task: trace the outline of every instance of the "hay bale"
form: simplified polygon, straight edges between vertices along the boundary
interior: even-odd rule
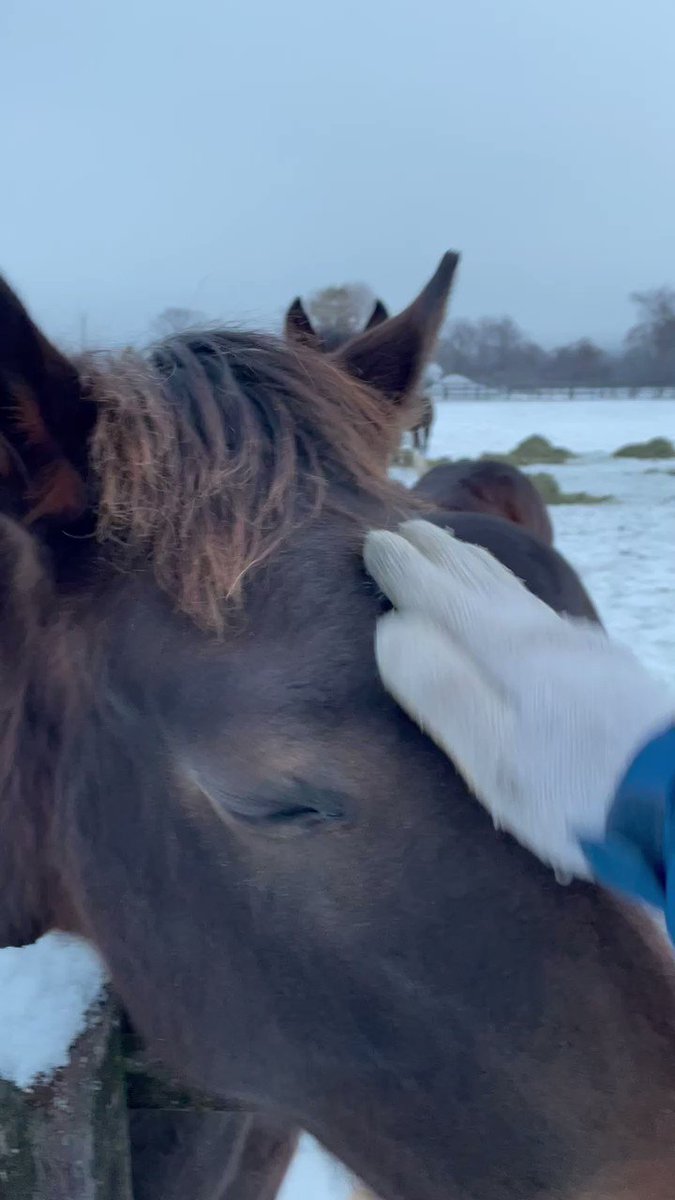
[[[527,474],[548,506],[557,505],[595,505],[610,502],[615,498],[609,495],[594,495],[584,492],[569,493],[563,492],[557,481],[549,472]]]
[[[481,460],[493,460],[505,462],[513,466],[522,467],[539,464],[561,464],[567,462],[573,455],[571,451],[563,447],[554,445],[546,438],[540,435],[531,435],[520,442],[512,451],[505,453],[485,453],[481,456]]]
[[[655,437],[641,443],[632,443],[622,446],[613,453],[613,458],[650,459],[670,459],[675,458],[675,446],[670,439],[663,437]]]

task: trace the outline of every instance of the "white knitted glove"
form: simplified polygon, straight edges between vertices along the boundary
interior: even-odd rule
[[[375,531],[368,535],[365,551],[366,568],[395,607],[377,623],[376,658],[386,689],[449,756],[498,826],[507,830],[535,854],[561,872],[587,878],[591,873],[577,838],[602,839],[617,784],[640,747],[672,722],[675,704],[666,686],[649,675],[629,650],[613,642],[596,626],[556,615],[485,550],[460,541],[431,524],[419,520],[404,524],[398,533]]]

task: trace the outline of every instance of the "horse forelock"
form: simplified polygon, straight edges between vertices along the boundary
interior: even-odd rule
[[[377,394],[347,377],[335,364],[315,353],[271,338],[240,332],[213,331],[177,335],[155,347],[146,357],[130,351],[114,357],[86,356],[78,363],[88,395],[97,403],[98,413],[91,446],[91,461],[96,483],[99,538],[112,546],[125,563],[141,561],[151,568],[157,583],[179,608],[204,628],[221,632],[231,612],[242,606],[244,583],[251,572],[282,547],[293,531],[347,495],[360,494],[383,501],[390,500],[396,489],[387,476],[387,461],[399,434],[390,409]]]

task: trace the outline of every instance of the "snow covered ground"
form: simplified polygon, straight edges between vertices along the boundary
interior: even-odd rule
[[[675,474],[675,461],[652,463],[640,460],[614,460],[609,455],[621,445],[662,435],[675,441],[675,400],[568,401],[534,400],[449,402],[438,404],[429,456],[473,456],[488,450],[506,451],[530,434],[538,433],[584,457],[566,466],[542,468],[555,474],[564,490],[615,495],[616,503],[597,506],[555,506],[552,512],[558,546],[579,571],[611,632],[629,643],[637,654],[654,670],[661,672],[675,686]],[[346,1200],[351,1188],[339,1167],[326,1158],[310,1139],[304,1140],[285,1184],[280,1200]]]
[[[675,400],[643,400],[537,401],[439,403],[429,456],[472,456],[488,450],[506,451],[530,434],[537,433],[581,456],[567,465],[541,468],[554,474],[564,490],[614,495],[616,503],[596,506],[554,506],[551,511],[558,546],[582,576],[611,633],[628,642],[649,667],[663,674],[675,685],[675,474],[675,459],[656,462],[611,458],[612,451],[627,443],[664,435],[675,442]]]
[[[510,449],[517,442],[534,433],[539,433],[579,454],[608,454],[627,442],[642,441],[654,436],[675,437],[675,400],[590,399],[586,400],[489,400],[444,403],[437,404],[430,454],[472,455],[485,451]]]

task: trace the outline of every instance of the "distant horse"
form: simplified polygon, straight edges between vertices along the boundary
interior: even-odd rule
[[[443,284],[404,314],[353,341],[333,360],[267,337],[227,330],[175,335],[149,353],[67,359],[46,342],[7,287],[0,294],[0,413],[9,514],[1,520],[0,944],[26,942],[54,925],[88,935],[103,953],[119,996],[150,1052],[190,1086],[261,1109],[289,1128],[304,1127],[384,1200],[666,1200],[675,1179],[675,993],[671,962],[640,917],[590,885],[560,886],[540,863],[494,827],[449,762],[384,693],[373,657],[373,627],[385,604],[360,564],[365,530],[396,525],[417,501],[386,475],[426,349],[443,315],[452,261]],[[589,616],[593,608],[573,571],[556,552],[514,525],[483,514],[448,514],[458,536],[486,546],[550,604]]]
[[[510,464],[492,460],[466,460],[437,464],[420,478],[414,486],[414,492],[440,509],[453,511],[489,513],[501,517],[523,527],[549,545],[553,545],[553,528],[546,506],[538,490],[526,474]]]
[[[359,334],[337,326],[327,326],[316,328],[305,308],[302,300],[299,296],[290,304],[285,317],[285,335],[290,342],[303,345],[324,354],[331,354],[339,349],[355,337],[376,327],[391,318],[383,302],[377,298],[368,320]]]
[[[425,454],[427,453],[434,417],[434,408],[432,399],[428,392],[424,392],[421,397],[422,412],[416,424],[411,427],[411,431],[414,448]]]
[[[387,308],[381,300],[377,299],[368,321],[359,335],[336,328],[315,328],[304,306],[301,297],[296,297],[287,310],[285,321],[285,335],[289,342],[304,345],[324,354],[333,354],[353,339],[391,319]],[[428,447],[434,416],[433,402],[428,392],[422,392],[418,397],[417,406],[410,405],[410,414],[407,427],[411,434],[414,448],[425,454]]]

